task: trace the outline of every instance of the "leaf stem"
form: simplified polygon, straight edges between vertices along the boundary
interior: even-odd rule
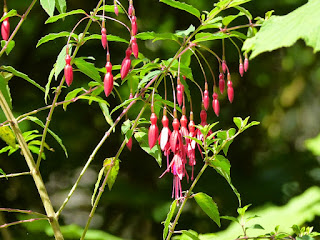
[[[31,175],[31,173],[29,172],[20,172],[22,173],[17,173],[2,175],[0,175],[0,179],[3,178],[15,177],[20,176],[27,175]]]
[[[0,224],[0,228],[5,228],[16,225],[24,223],[28,223],[40,220],[49,220],[46,218],[33,218],[35,219],[31,219],[16,221],[17,222],[8,223],[1,225]]]

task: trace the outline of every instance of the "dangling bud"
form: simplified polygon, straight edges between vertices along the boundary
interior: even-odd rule
[[[205,90],[203,94],[204,95],[203,98],[203,104],[205,109],[208,110],[209,106],[209,101],[210,101],[209,97],[209,93],[208,90]]]
[[[114,11],[116,15],[117,17],[119,13],[119,11],[118,6],[115,0],[114,3]]]
[[[159,133],[157,125],[157,117],[155,113],[152,113],[150,118],[151,124],[151,125],[148,132],[148,141],[150,149],[152,149],[156,143],[158,138]]]
[[[73,71],[72,67],[70,63],[71,63],[71,58],[69,54],[67,54],[65,59],[66,63],[66,65],[64,69],[64,72],[67,85],[70,86],[73,80]]]
[[[136,35],[138,30],[137,25],[137,19],[135,15],[133,17],[132,15],[131,22],[132,32],[132,36],[135,36]]]
[[[126,56],[122,62],[120,73],[121,75],[121,79],[124,79],[127,75],[129,72],[131,65],[131,61],[130,56],[132,53],[132,51],[130,47],[126,50]]]
[[[112,91],[113,89],[114,82],[113,81],[112,68],[112,64],[109,62],[107,62],[106,67],[107,72],[106,73],[104,79],[104,90],[106,97],[108,97]]]
[[[131,152],[132,148],[132,136],[127,142],[126,145],[127,147]]]
[[[101,42],[104,49],[106,49],[107,43],[107,42],[106,28],[104,28],[104,26],[101,30]]]
[[[183,89],[184,91],[183,87],[184,88],[182,84],[180,83],[178,83],[177,88],[177,101],[179,106],[181,106],[183,101]]]
[[[227,69],[227,65],[225,60],[223,60],[222,63],[222,67],[223,73],[225,73]]]
[[[246,73],[249,67],[249,61],[247,56],[246,55],[244,62],[244,70]]]
[[[219,116],[220,109],[218,97],[218,94],[214,92],[213,95],[213,100],[212,104],[214,112],[215,112],[216,116]]]
[[[225,87],[225,82],[223,73],[220,73],[219,78],[219,85],[220,93],[223,94]]]
[[[1,35],[3,40],[7,41],[9,39],[10,33],[10,27],[9,18],[7,18],[3,20],[1,27]],[[4,16],[8,13],[4,13],[4,15],[2,16]]]
[[[244,67],[242,61],[240,61],[239,68],[239,72],[241,76],[242,77],[243,77],[244,71]]]
[[[129,5],[128,11],[128,15],[131,17],[133,15],[134,11],[134,7],[132,3],[132,1]]]
[[[133,35],[131,38],[131,45],[132,51],[136,59],[137,58],[138,58],[139,51],[138,47],[137,40]]]
[[[227,89],[228,93],[228,98],[231,104],[233,102],[234,96],[234,92],[232,84],[233,83],[229,80],[227,84],[228,86],[228,91]]]

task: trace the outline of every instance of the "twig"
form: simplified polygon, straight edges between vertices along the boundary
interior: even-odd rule
[[[21,173],[17,173],[2,175],[0,175],[0,179],[3,178],[17,177],[18,176],[31,175],[31,173],[29,172],[23,172]]]
[[[28,223],[40,220],[49,220],[46,218],[33,218],[35,219],[22,220],[10,223],[5,223],[7,224],[0,225],[0,228],[5,228],[16,225],[24,223]]]
[[[46,215],[36,212],[29,210],[14,209],[8,208],[0,208],[0,212],[6,212],[21,213],[35,215],[37,215],[44,218],[49,218]]]

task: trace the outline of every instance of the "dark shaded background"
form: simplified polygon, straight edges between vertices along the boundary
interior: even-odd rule
[[[221,129],[233,126],[232,116],[249,117],[253,120],[260,121],[260,125],[245,132],[231,145],[228,157],[232,164],[232,179],[242,196],[243,203],[258,206],[268,202],[284,204],[292,197],[301,193],[310,186],[320,183],[320,171],[318,159],[305,149],[304,140],[318,135],[320,114],[319,105],[319,86],[320,68],[319,55],[314,53],[300,40],[293,47],[263,54],[250,62],[250,70],[241,80],[236,73],[232,75],[234,81],[235,99],[233,105],[229,105],[225,95],[221,101],[221,114],[218,120],[211,109],[208,114],[209,122],[220,120]],[[126,239],[160,239],[163,227],[160,223],[164,220],[171,200],[172,177],[168,175],[160,179],[158,178],[164,170],[134,142],[132,152],[125,150],[121,156],[120,173],[112,191],[104,194],[91,226]],[[61,204],[95,146],[104,134],[108,127],[98,105],[79,101],[69,106],[66,112],[59,106],[55,111],[50,128],[62,138],[69,153],[67,160],[57,143],[48,135],[47,142],[56,152],[46,152],[47,160],[42,162],[41,171],[56,210]],[[43,45],[36,49],[37,40],[51,32],[70,31],[79,18],[70,16],[62,23],[43,25],[48,16],[37,4],[15,38],[16,46],[10,55],[1,57],[1,64],[11,65],[44,86],[58,54],[66,42],[64,38]],[[91,208],[90,201],[97,175],[105,158],[114,156],[123,139],[118,126],[116,132],[103,146],[64,212],[61,219],[62,224],[75,223],[84,226]],[[171,32],[188,28],[190,24],[198,25],[197,21],[194,17],[154,0],[136,0],[135,5],[139,31]],[[43,212],[37,192],[30,177],[20,177],[15,179],[0,180],[0,206],[33,210]],[[214,197],[222,215],[236,215],[237,199],[225,181],[209,168],[194,191],[203,191]],[[21,79],[15,78],[10,83],[15,116],[27,112],[44,105],[43,95],[40,91]],[[178,229],[193,229],[201,233],[218,231],[219,229],[190,200],[179,222]],[[254,0],[244,6],[255,16],[264,16],[265,12],[274,9],[276,15],[285,15],[308,1],[278,0],[262,1]],[[145,42],[138,40],[140,51],[151,60],[157,57],[164,59],[171,58],[177,49],[176,45],[169,42]],[[27,166],[19,152],[9,157],[5,154],[0,155],[0,167],[7,173],[27,171]],[[95,66],[103,67],[105,63],[105,54],[98,41],[91,41],[80,49],[78,56],[95,56]],[[29,235],[25,228],[18,226],[8,229],[16,239],[49,239],[46,235],[34,233]],[[238,64],[237,50],[227,42],[226,51],[229,67],[232,72],[237,72]],[[119,43],[110,43],[112,60],[116,64],[120,64],[127,45]],[[89,12],[95,7],[96,1],[68,0],[68,10],[82,8]],[[107,22],[108,32],[128,39],[129,34],[117,25]],[[20,14],[25,10],[30,1],[8,0],[9,8],[17,9]],[[187,2],[202,10],[211,10],[213,2],[189,0]],[[83,75],[76,73],[75,80],[70,89],[87,85],[88,79]],[[203,77],[195,63],[193,69],[195,78],[202,82]],[[21,124],[23,130],[38,129],[35,125],[25,122]],[[212,44],[211,48],[221,55],[221,42]],[[7,222],[15,221],[17,216],[13,214],[3,214]],[[93,24],[90,33],[99,33],[100,29],[97,24]],[[47,111],[36,115],[45,122]],[[113,107],[118,103],[116,99],[108,99]],[[201,109],[194,109],[197,121]],[[17,18],[11,21],[11,27],[16,26]],[[200,102],[199,96],[195,95],[193,102]],[[212,59],[214,71],[217,71],[216,62]],[[123,87],[122,94],[127,95],[128,89]],[[223,228],[227,226],[227,221],[222,221]],[[83,29],[84,25],[80,25],[78,33]],[[5,121],[1,112],[0,121]],[[63,92],[62,96],[68,93],[69,89]],[[0,147],[5,146],[1,141]],[[198,163],[196,171],[200,168]]]

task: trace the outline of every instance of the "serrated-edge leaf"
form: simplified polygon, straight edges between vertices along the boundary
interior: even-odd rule
[[[17,15],[17,11],[15,9],[11,9],[6,15],[1,17],[0,22],[0,23],[7,18],[12,17]]]
[[[33,80],[27,76],[27,75],[23,73],[18,71],[11,66],[4,66],[4,65],[0,67],[0,69],[2,69],[6,71],[10,72],[16,76],[21,78],[27,81],[38,88],[44,92],[45,92],[45,89]]]
[[[198,193],[193,195],[197,203],[204,212],[220,227],[221,226],[220,221],[220,217],[217,205],[210,196],[204,193]]]
[[[40,4],[42,7],[47,13],[50,17],[52,17],[54,12],[55,6],[55,0],[40,0]]]
[[[56,39],[62,37],[69,37],[70,33],[71,32],[62,31],[64,32],[56,33],[51,33],[41,38],[38,42],[36,46],[37,47],[41,46],[40,45],[45,43]],[[77,36],[77,35],[73,33],[71,36],[76,38]]]
[[[128,44],[130,43],[126,40],[118,36],[113,35],[109,34],[107,36],[107,40],[111,42],[113,41],[114,42],[122,42]],[[93,34],[89,36],[84,38],[83,41],[84,42],[88,41],[89,40],[100,40],[101,42],[101,35],[97,34]]]
[[[67,158],[68,156],[68,154],[66,149],[60,137],[52,131],[53,130],[48,129],[49,134],[55,139],[64,151],[64,152],[66,156]],[[45,126],[41,120],[36,117],[32,116],[27,116],[29,117],[25,117],[29,120],[35,123],[44,128]]]
[[[114,161],[114,163],[110,172],[108,176],[107,182],[109,190],[111,190],[114,184],[118,174],[119,170],[119,159],[110,158],[106,158],[108,159],[105,159],[103,165],[105,169],[105,173],[106,175],[111,166],[112,161]]]
[[[104,168],[103,166],[99,172],[97,180],[95,184],[94,190],[92,196],[91,200],[91,204],[93,207],[94,203],[95,196],[100,184],[100,182],[104,173],[105,167]]]
[[[123,102],[119,105],[118,105],[111,111],[110,115],[111,115],[116,111],[121,108],[129,104],[130,102],[140,99],[140,97],[135,98],[129,99],[128,99]]]
[[[100,83],[102,82],[101,77],[98,70],[94,65],[95,64],[86,61],[82,58],[75,58],[73,62],[77,66],[80,71],[92,79]]]
[[[160,0],[160,2],[162,2],[170,6],[178,9],[183,10],[190,13],[191,14],[195,16],[199,19],[200,19],[200,11],[191,5],[187,4],[186,3],[173,0]]]
[[[163,239],[164,240],[165,240],[168,234],[169,228],[170,223],[175,211],[177,204],[177,200],[174,200],[171,205],[170,208],[170,209],[164,222]]]
[[[70,102],[68,101],[74,98],[82,91],[84,90],[82,88],[78,88],[76,89],[75,89],[67,94],[64,101],[66,101],[63,104],[63,109],[66,110],[68,105],[72,102]]]
[[[76,10],[75,10],[65,13],[61,13],[61,14],[49,17],[46,21],[45,24],[50,23],[56,22],[58,20],[66,17],[67,16],[73,15],[76,14],[86,14],[86,12],[84,10],[80,9]]]

